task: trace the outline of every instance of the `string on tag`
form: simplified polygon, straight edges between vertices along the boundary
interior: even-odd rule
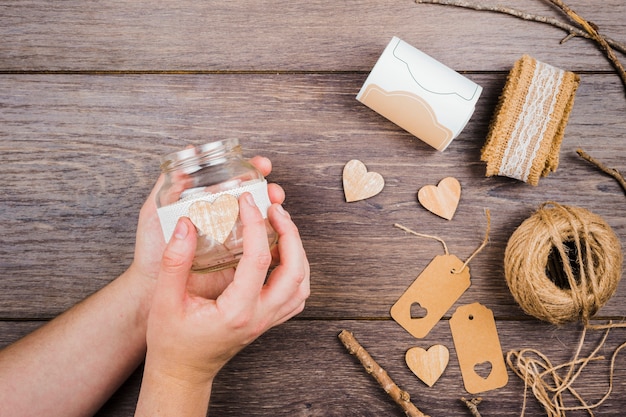
[[[489,240],[490,229],[491,225],[491,220],[490,213],[489,209],[485,209],[485,213],[487,222],[485,236],[482,242],[479,246],[467,259],[463,264],[461,268],[457,270],[453,270],[453,273],[458,274],[462,273],[469,263],[478,253],[482,251],[487,244]],[[419,233],[412,230],[400,224],[396,223],[395,222],[394,227],[395,227],[419,237],[427,238],[437,240],[443,245],[445,254],[448,255],[449,253],[448,248],[444,240],[436,236],[425,234]]]

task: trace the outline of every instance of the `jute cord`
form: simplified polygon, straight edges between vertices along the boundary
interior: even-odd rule
[[[606,359],[596,355],[604,345],[612,328],[625,327],[625,323],[609,323],[604,325],[594,326],[595,325],[584,326],[574,358],[569,362],[554,366],[544,354],[534,349],[524,349],[517,351],[509,351],[506,358],[507,364],[524,382],[524,394],[521,415],[524,416],[527,404],[527,394],[529,389],[544,408],[548,417],[564,417],[567,411],[585,410],[590,416],[594,415],[592,410],[603,404],[608,398],[613,390],[614,382],[615,361],[621,350],[626,347],[626,342],[620,345],[613,353],[609,367],[609,383],[606,393],[597,401],[589,404],[576,389],[572,386],[589,362]],[[581,352],[588,329],[605,329],[605,333],[596,347],[588,357],[580,357]],[[580,405],[566,405],[565,393]]]
[[[604,403],[612,391],[616,357],[626,344],[620,345],[612,355],[609,371],[609,386],[604,396],[594,403],[588,403],[573,386],[583,370],[590,362],[603,359],[598,353],[605,343],[611,328],[626,327],[626,323],[591,324],[590,319],[610,298],[615,292],[621,276],[622,254],[620,241],[607,223],[600,217],[584,209],[547,202],[542,205],[536,213],[522,223],[509,240],[505,253],[505,276],[511,292],[518,303],[525,312],[537,318],[557,325],[578,320],[583,322],[583,330],[572,361],[554,366],[545,355],[534,349],[513,350],[507,353],[507,364],[524,382],[525,389],[521,415],[525,412],[527,401],[527,391],[531,391],[544,408],[549,417],[563,417],[567,411],[584,410],[593,417],[593,409]],[[580,357],[587,330],[604,330],[605,332],[597,346],[589,356]],[[575,401],[578,405],[565,404],[568,399]]]
[[[610,298],[615,292],[621,276],[622,254],[620,241],[607,223],[600,217],[585,209],[569,206],[563,206],[553,202],[547,202],[542,205],[537,212],[523,222],[510,237],[505,253],[504,265],[506,281],[514,298],[525,312],[537,318],[555,324],[563,324],[581,319],[585,324]],[[553,275],[548,274],[550,259],[557,259],[557,268],[552,264]]]
[[[454,273],[459,274],[466,268],[469,263],[476,255],[482,251],[489,241],[489,237],[491,224],[491,220],[490,213],[489,209],[485,209],[485,213],[487,221],[485,236],[482,242],[479,246],[466,260],[458,271],[455,270]],[[449,253],[448,247],[443,239],[436,236],[425,234],[419,233],[412,230],[400,224],[396,223],[395,222],[394,227],[398,228],[406,232],[414,235],[420,237],[437,240],[443,245],[444,252],[447,256]]]

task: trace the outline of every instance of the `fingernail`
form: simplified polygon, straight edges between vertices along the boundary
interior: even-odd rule
[[[282,205],[278,204],[280,205],[277,205],[277,210],[279,214],[287,218],[290,218],[290,216],[288,212],[284,209]]]
[[[185,221],[181,219],[179,219],[179,220],[174,231],[174,238],[178,239],[179,240],[185,239],[188,233],[189,232],[188,227]]]
[[[251,206],[256,206],[255,200],[254,199],[250,193],[244,193],[243,196],[247,204]]]

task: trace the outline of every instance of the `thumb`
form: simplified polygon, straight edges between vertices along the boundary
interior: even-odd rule
[[[157,287],[157,292],[162,297],[166,298],[173,297],[173,300],[181,300],[184,296],[185,290],[196,248],[196,233],[195,228],[189,219],[185,217],[181,217],[178,221],[173,234],[163,253]]]

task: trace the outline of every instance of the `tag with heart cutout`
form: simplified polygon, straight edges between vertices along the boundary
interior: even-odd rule
[[[436,383],[447,367],[449,360],[449,351],[444,345],[434,345],[426,350],[420,347],[413,347],[406,352],[405,359],[408,366],[415,375],[427,385],[431,387]]]
[[[344,166],[343,173],[343,185],[346,202],[352,202],[366,199],[374,196],[381,192],[384,186],[384,179],[378,172],[368,172],[366,167],[360,160],[351,160]]]
[[[453,177],[448,177],[441,180],[437,186],[431,185],[427,185],[421,188],[418,192],[418,200],[422,206],[431,212],[445,219],[450,220],[453,218],[460,200],[461,190],[461,186],[458,180]]]
[[[470,286],[470,274],[469,269],[457,256],[450,254],[436,256],[395,303],[391,309],[391,317],[406,330],[416,338],[424,338],[439,321],[447,311]]]
[[[239,213],[239,207],[237,198],[229,194],[223,194],[212,202],[204,201],[198,201],[193,203],[189,208],[189,218],[199,231],[200,235],[204,235],[217,242],[223,244],[230,234],[237,220]]]
[[[491,310],[479,303],[474,303],[459,307],[452,316],[449,323],[464,383],[465,388],[469,393],[474,394],[502,387],[508,383],[508,376],[493,314]]]

